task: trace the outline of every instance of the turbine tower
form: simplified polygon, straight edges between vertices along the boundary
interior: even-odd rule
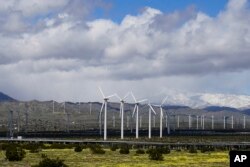
[[[152,105],[160,108],[160,138],[162,138],[163,129],[162,125],[163,127],[162,123],[163,125],[163,106],[167,99],[167,95],[162,101],[163,102],[159,105]],[[168,122],[167,120],[168,127],[167,125],[168,134],[170,134],[169,120]],[[168,117],[166,113],[166,120],[170,119],[169,118],[169,115]]]
[[[135,102],[135,105],[132,116],[134,116],[135,111],[136,113],[136,139],[140,138],[139,137],[139,119],[138,121],[139,117],[139,104],[145,101],[147,101],[147,99],[145,99],[137,101],[135,97],[131,91],[131,94]]]
[[[100,115],[101,114],[104,107],[104,140],[107,140],[107,105],[109,98],[114,97],[112,96],[116,96],[116,94],[111,95],[107,96],[105,96],[101,88],[99,86],[99,90],[101,94],[103,97],[103,101],[102,106],[100,111]],[[98,118],[101,119],[101,117]]]
[[[153,112],[156,116],[156,113],[154,109],[153,108],[149,102],[148,106],[149,104],[149,127],[148,132],[149,130],[148,134],[148,138],[151,139],[151,114],[152,110]]]
[[[125,100],[129,95],[131,93],[127,93],[123,98],[119,97],[116,93],[116,97],[120,100],[120,111],[121,125],[121,139],[124,139],[124,108]]]

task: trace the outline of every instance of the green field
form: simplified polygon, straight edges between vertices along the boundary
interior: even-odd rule
[[[103,155],[92,154],[89,149],[83,149],[83,151],[79,153],[74,152],[74,149],[45,149],[38,153],[29,153],[29,151],[26,151],[26,156],[23,161],[19,162],[9,162],[5,160],[5,156],[4,151],[0,151],[0,166],[9,167],[28,167],[37,164],[41,159],[41,154],[46,154],[50,158],[54,158],[58,157],[61,159],[65,160],[65,164],[69,165],[71,167],[101,167],[99,166],[108,167],[115,167],[113,166],[122,167],[157,167],[174,166],[178,167],[182,166],[197,167],[202,167],[200,166],[208,167],[229,166],[229,156],[228,151],[218,151],[206,153],[200,153],[200,152],[192,154],[187,151],[188,150],[174,151],[172,150],[170,154],[166,154],[163,161],[157,161],[149,160],[148,154],[136,155],[135,150],[130,150],[130,154],[126,155],[120,154],[119,150],[115,151],[110,151],[110,149],[105,149],[106,153]]]

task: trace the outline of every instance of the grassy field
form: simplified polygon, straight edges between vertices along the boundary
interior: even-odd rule
[[[74,152],[74,149],[45,149],[38,153],[29,153],[29,151],[26,151],[26,156],[23,161],[19,162],[9,162],[5,160],[5,156],[4,151],[0,151],[0,166],[9,167],[29,167],[38,163],[41,159],[41,154],[46,154],[50,158],[54,158],[58,157],[65,160],[65,164],[69,165],[71,167],[115,167],[113,166],[122,167],[149,167],[157,167],[174,166],[178,167],[182,166],[203,167],[216,167],[229,166],[229,158],[228,151],[218,151],[207,153],[201,153],[199,152],[194,154],[188,153],[187,150],[178,151],[173,151],[169,154],[164,155],[164,161],[157,161],[149,160],[148,154],[136,155],[135,150],[130,150],[130,154],[126,155],[120,154],[118,150],[113,152],[109,149],[105,149],[106,153],[104,155],[100,155],[92,154],[89,149],[85,149],[79,153]]]

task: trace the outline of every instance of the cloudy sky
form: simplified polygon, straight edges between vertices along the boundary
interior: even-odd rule
[[[58,101],[100,101],[101,97],[97,89],[99,84],[107,95],[116,92],[122,96],[128,91],[133,91],[137,98],[146,97],[153,101],[160,100],[164,94],[177,91],[188,92],[200,92],[250,95],[250,0],[209,0],[205,1],[195,0],[136,0],[119,1],[111,0],[59,0],[55,1],[47,0],[0,0],[0,91],[20,100],[49,100],[54,99]]]

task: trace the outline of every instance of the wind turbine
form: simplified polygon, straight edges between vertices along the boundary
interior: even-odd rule
[[[145,101],[147,101],[147,99],[139,100],[140,101],[136,100],[136,99],[132,92],[131,93],[131,94],[135,102],[135,105],[132,116],[133,118],[135,111],[136,113],[136,139],[140,138],[139,137],[139,119],[138,121],[139,117],[139,104]]]
[[[167,95],[162,101],[163,102],[159,105],[152,105],[160,108],[160,138],[162,138],[163,128],[162,129],[163,119],[163,106],[167,99]],[[169,121],[167,121],[168,127],[167,125],[168,131],[168,135],[170,132]],[[167,119],[169,118],[168,116]]]
[[[110,98],[114,96],[116,96],[116,94],[111,95],[107,96],[105,96],[101,88],[99,86],[99,90],[101,94],[103,97],[103,101],[102,106],[100,111],[100,115],[101,114],[104,107],[104,140],[107,140],[107,105],[109,98]],[[98,118],[101,119],[101,116]]]
[[[124,139],[124,109],[125,99],[129,96],[130,92],[128,93],[122,98],[120,97],[116,94],[116,96],[120,101],[120,110],[121,124],[121,139]]]
[[[154,109],[153,108],[150,103],[148,104],[149,108],[149,127],[148,132],[149,130],[148,135],[149,139],[151,139],[151,114],[152,110],[153,112],[156,116],[156,113]]]

